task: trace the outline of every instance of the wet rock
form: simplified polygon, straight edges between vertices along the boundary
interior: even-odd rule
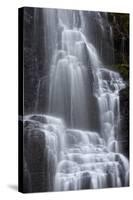
[[[31,183],[31,178],[27,164],[24,158],[24,162],[23,165],[24,163],[23,174],[23,192],[26,193],[32,192]]]
[[[27,192],[40,192],[47,191],[48,187],[47,182],[47,154],[45,137],[45,133],[41,130],[40,125],[40,121],[43,122],[45,122],[45,118],[36,115],[29,118],[37,121],[32,121],[28,120],[24,122],[24,156],[26,165],[25,166],[27,167],[24,167],[24,183],[25,187],[24,191]]]
[[[120,109],[121,117],[120,126],[121,128],[119,137],[119,141],[120,147],[123,153],[128,157],[129,157],[129,89],[128,87],[120,91]]]
[[[32,122],[34,121],[26,120],[28,121],[24,121],[24,128],[25,130],[29,130],[33,129],[38,128],[40,127],[38,122]]]
[[[47,123],[46,117],[45,116],[37,115],[33,115],[33,116],[29,118],[32,120],[33,120],[43,123]]]

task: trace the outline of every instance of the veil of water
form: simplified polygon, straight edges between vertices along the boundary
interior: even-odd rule
[[[46,119],[47,124],[40,123],[39,129],[44,132],[46,139],[46,143],[48,158],[48,163],[52,158],[52,168],[53,173],[49,175],[49,190],[61,191],[66,190],[73,190],[95,188],[115,187],[126,186],[128,183],[128,174],[129,166],[127,158],[120,153],[119,148],[119,144],[117,139],[120,126],[120,120],[119,91],[125,87],[125,85],[119,73],[110,70],[106,67],[104,67],[103,60],[104,49],[105,43],[109,42],[110,45],[113,45],[113,37],[112,28],[108,22],[106,14],[102,15],[97,12],[95,14],[91,12],[71,11],[63,10],[53,11],[52,16],[56,16],[57,25],[55,34],[56,42],[53,48],[54,48],[53,55],[51,55],[50,82],[49,91],[49,114],[40,116]],[[101,41],[103,48],[100,49],[95,37],[92,33],[95,27],[95,24],[91,23],[91,19],[87,21],[87,17],[89,18],[93,17],[99,25],[99,29],[101,32]],[[97,103],[97,114],[99,126],[97,130],[92,130],[91,125],[92,112],[94,108],[93,105],[93,98]],[[49,15],[49,28],[52,33],[52,24],[54,23]],[[113,58],[114,53],[111,51],[110,56]],[[31,116],[26,117],[31,121]]]

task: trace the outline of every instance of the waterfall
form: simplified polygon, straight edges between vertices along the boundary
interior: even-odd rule
[[[119,153],[119,147],[117,139],[120,123],[119,96],[119,91],[125,87],[125,85],[122,79],[118,73],[105,68],[99,57],[95,47],[84,34],[83,22],[84,17],[81,11],[78,16],[81,18],[81,27],[76,27],[75,22],[76,16],[73,11],[74,20],[72,22],[69,17],[69,11],[62,11],[58,16],[58,25],[62,27],[61,38],[61,48],[55,50],[55,53],[51,68],[50,91],[50,101],[49,112],[53,115],[62,118],[70,128],[65,132],[65,147],[62,158],[57,166],[55,178],[55,190],[74,190],[88,187],[89,188],[102,188],[107,187],[110,183],[110,186],[122,186],[122,181],[120,177],[121,172],[120,169],[120,163],[116,159],[117,155],[121,160],[121,156]],[[89,101],[88,97],[89,89],[87,86],[89,85],[88,66],[90,66],[93,78],[93,94],[97,99],[99,110],[100,128],[99,133],[89,131],[89,118],[91,117],[89,114]],[[103,20],[99,14],[103,34],[105,34]],[[124,170],[126,174],[128,162],[124,157],[126,164]],[[111,44],[112,42],[112,30],[110,25],[110,32]],[[88,61],[85,61],[84,55],[88,57]]]
[[[79,59],[78,56],[79,55],[82,62],[82,40],[80,32],[76,30],[71,30],[67,29],[69,30],[64,30],[62,33],[62,49],[56,51],[55,59],[53,63],[51,74],[50,87],[50,108],[49,112],[55,115],[56,116],[60,117],[67,121],[70,125],[71,127],[75,127],[79,126],[81,128],[87,128],[88,124],[88,115],[89,115],[87,107],[88,102],[87,101],[87,70],[83,64]]]
[[[48,191],[59,191],[113,187],[128,186],[128,176],[129,166],[128,159],[120,153],[119,146],[118,136],[120,129],[120,100],[119,91],[126,87],[125,83],[118,72],[115,72],[104,66],[103,58],[105,42],[113,46],[113,37],[112,28],[109,23],[106,16],[99,13],[77,11],[61,10],[52,11],[52,16],[55,16],[57,25],[54,31],[56,38],[50,37],[51,41],[54,41],[52,47],[51,63],[49,75],[49,109],[47,115],[36,115],[36,119],[33,114],[25,117],[25,121],[27,120],[37,124],[37,129],[43,132],[45,136],[45,145],[47,157],[48,169]],[[91,21],[87,20],[89,15],[90,18],[94,17],[98,26],[102,36],[100,48],[91,32],[95,27]],[[98,119],[99,127],[92,129],[91,125],[94,109]],[[52,34],[52,26],[53,22],[49,16],[50,20],[49,30]],[[41,80],[38,83],[37,98],[39,95]],[[114,53],[111,46],[111,58],[114,58]],[[94,108],[94,99],[98,108]],[[39,102],[37,99],[36,108]],[[41,118],[46,120],[39,120]]]

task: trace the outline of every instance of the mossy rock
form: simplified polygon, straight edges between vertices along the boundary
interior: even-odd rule
[[[129,65],[127,64],[116,64],[112,66],[113,69],[119,72],[125,81],[128,81],[129,79]]]

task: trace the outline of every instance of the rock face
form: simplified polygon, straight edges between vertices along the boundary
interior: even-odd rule
[[[45,134],[40,129],[40,124],[42,121],[45,122],[45,118],[38,116],[38,117],[33,115],[31,118],[31,121],[29,120],[24,121],[24,186],[25,184],[24,192],[38,192],[47,191],[47,162],[46,164],[47,158],[47,153],[45,141]]]
[[[39,113],[43,113],[47,111],[47,101],[48,95],[47,97],[48,77],[49,65],[50,61],[51,47],[50,41],[48,37],[49,36],[48,29],[45,29],[45,25],[49,22],[46,16],[46,11],[44,14],[43,9],[29,8],[25,8],[24,11],[24,24],[23,35],[24,39],[23,43],[24,57],[24,89],[25,93],[24,102],[24,114],[27,114],[35,112]],[[43,87],[43,93],[40,94],[40,89],[41,91]],[[46,39],[47,36],[47,41]]]
[[[63,142],[62,144],[63,133],[64,127],[63,128],[62,123],[59,119],[49,116],[41,115],[37,114],[35,115],[27,115],[24,117],[24,121],[23,128],[24,126],[23,136],[24,142],[23,140],[24,150],[23,162],[24,164],[23,175],[24,191],[22,192],[38,192],[53,191],[54,189],[54,177],[56,170],[57,162],[59,158],[59,152],[61,152]]]
[[[120,105],[121,121],[121,126],[120,137],[119,135],[120,141],[121,149],[124,155],[125,154],[128,158],[129,156],[129,87],[126,88],[121,91],[120,92]]]
[[[115,59],[115,63],[119,64],[123,64],[127,63],[128,65],[129,61],[129,14],[113,13],[109,13],[108,15],[108,19],[111,25],[112,25],[114,45],[114,49],[115,55],[114,53]]]
[[[118,71],[121,75],[123,79],[126,83],[126,88],[120,91],[120,111],[121,115],[120,128],[121,129],[118,137],[120,145],[121,152],[128,157],[129,157],[129,14],[111,13],[109,13],[108,16],[109,21],[112,26],[113,30],[114,49],[115,55],[115,62],[113,67],[113,71],[114,70]]]

